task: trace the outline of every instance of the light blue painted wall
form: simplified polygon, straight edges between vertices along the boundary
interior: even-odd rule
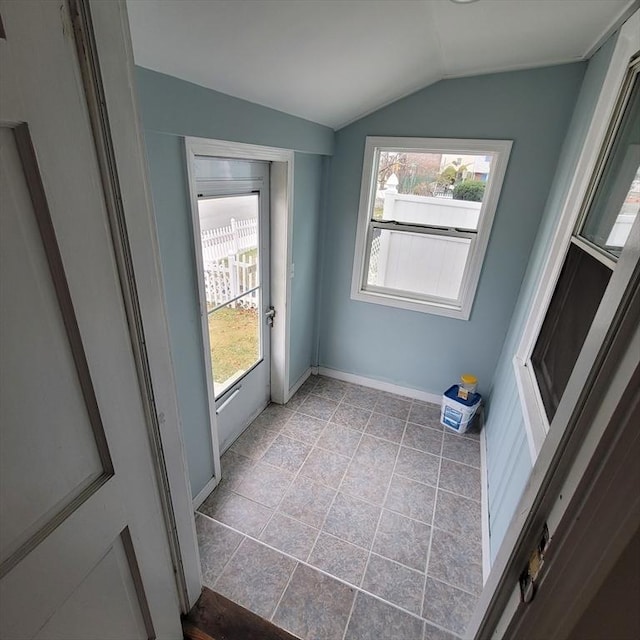
[[[291,305],[291,355],[290,374],[292,384],[313,362],[316,338],[315,333],[317,262],[317,231],[319,224],[324,161],[319,154],[331,154],[334,132],[329,128],[209,90],[178,79],[137,67],[136,75],[158,234],[177,391],[192,493],[196,495],[213,475],[203,348],[200,325],[189,197],[184,156],[184,135],[295,149],[294,162],[293,252],[295,268]]]
[[[330,155],[332,151],[334,132],[328,127],[249,102],[170,76],[137,66],[136,77],[141,104],[144,129],[186,136],[192,136],[271,146],[309,153]]]
[[[319,268],[319,241],[325,168],[328,158],[322,156],[297,153],[294,162],[295,179],[294,192],[294,209],[296,213],[293,228],[293,260],[295,277],[292,282],[292,321],[290,340],[290,385],[294,385],[315,361],[316,356],[317,288],[317,276]]]
[[[547,255],[553,232],[557,224],[561,206],[566,196],[615,44],[615,38],[611,38],[590,60],[555,172],[555,179],[549,193],[542,220],[519,296],[497,368],[488,405],[486,429],[487,438],[490,527],[491,535],[491,559],[495,558],[530,473],[531,461],[512,363],[529,312],[537,281]]]
[[[467,370],[479,376],[481,392],[486,392],[492,380],[555,169],[558,155],[581,83],[586,65],[580,63],[539,69],[443,81],[396,102],[337,132],[331,165],[330,190],[324,221],[323,280],[320,314],[320,365],[439,394]],[[514,143],[470,322],[350,300],[350,289],[364,146],[366,135],[511,139]]]

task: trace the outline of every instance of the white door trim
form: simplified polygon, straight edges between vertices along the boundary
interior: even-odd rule
[[[271,335],[271,397],[274,402],[284,404],[289,400],[289,362],[291,289],[290,278],[292,258],[293,182],[294,154],[292,150],[220,140],[215,140],[186,136],[185,141],[189,171],[191,166],[191,158],[196,155],[204,155],[251,160],[271,161],[270,183],[271,243],[270,263],[271,279],[271,299],[277,313]],[[190,186],[193,178],[190,172],[189,177]],[[192,193],[192,207],[194,206]]]
[[[123,0],[108,3],[90,0],[90,5],[97,53],[109,120],[109,130],[115,158],[126,227],[125,237],[113,241],[128,242],[137,291],[136,300],[146,346],[144,357],[138,365],[148,369],[151,387],[147,396],[147,413],[152,416],[154,435],[160,447],[154,454],[167,527],[167,535],[175,554],[173,558],[178,593],[183,614],[194,605],[201,592],[200,564],[177,398],[174,378],[156,226],[151,201],[145,149],[139,122],[133,54],[126,5]],[[131,284],[123,281],[123,290]]]
[[[214,140],[194,137],[185,137],[185,151],[192,216],[196,219],[198,209],[194,170],[195,155],[200,155],[270,162],[270,296],[277,313],[271,333],[271,400],[284,405],[289,399],[289,379],[290,307],[291,294],[290,279],[292,256],[293,179],[294,152],[290,150],[219,140]],[[220,451],[210,359],[210,352],[205,352],[209,415],[212,439],[212,452],[214,464],[214,483],[208,482],[206,487],[215,486],[221,477]],[[198,274],[202,271],[200,251],[195,251]],[[207,319],[201,316],[203,336],[208,330]],[[199,293],[201,300],[204,294],[200,289],[202,285],[198,276]],[[194,504],[200,498],[200,494],[194,498]]]
[[[536,460],[548,431],[549,426],[532,370],[530,358],[558,280],[576,223],[607,131],[630,60],[640,47],[640,14],[637,10],[622,27],[615,48],[573,176],[562,205],[562,209],[543,268],[538,278],[537,287],[530,306],[530,313],[513,360],[513,364],[520,397],[532,461]]]

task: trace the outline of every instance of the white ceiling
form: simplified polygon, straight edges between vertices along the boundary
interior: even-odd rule
[[[633,4],[635,0],[480,0],[464,5],[445,0],[127,0],[136,64],[225,93],[336,128],[440,79],[546,65],[584,59]]]

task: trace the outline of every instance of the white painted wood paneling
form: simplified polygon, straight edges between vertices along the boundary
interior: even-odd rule
[[[3,285],[0,294],[0,351],[3,361],[0,371],[0,421],[2,428],[0,455],[0,501],[4,521],[0,541],[0,561],[5,560],[64,506],[68,504],[105,471],[91,427],[89,416],[48,265],[12,131],[4,126],[0,131],[0,269]]]
[[[78,587],[46,623],[38,633],[34,640],[118,640],[122,639],[135,640],[147,638],[144,622],[138,606],[135,586],[122,541],[118,539]]]
[[[0,11],[7,38],[0,40],[0,69],[3,99],[0,104],[3,204],[1,291],[2,323],[2,383],[7,382],[2,411],[3,488],[0,499],[2,537],[12,539],[0,566],[0,637],[7,640],[22,638],[173,638],[181,636],[179,602],[150,441],[151,429],[132,347],[136,342],[127,316],[116,255],[127,242],[108,205],[117,187],[113,165],[106,175],[99,169],[97,144],[108,144],[108,127],[94,139],[75,39],[83,38],[83,54],[93,46],[87,2],[62,3],[40,2],[25,3],[1,2]],[[92,91],[100,86],[83,76]]]

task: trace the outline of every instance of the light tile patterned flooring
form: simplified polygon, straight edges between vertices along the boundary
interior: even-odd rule
[[[223,480],[200,508],[196,518],[204,584],[305,640],[350,640],[379,638],[405,640],[450,640],[463,633],[482,586],[480,483],[480,447],[478,434],[461,436],[445,431],[439,422],[439,407],[324,377],[312,376],[285,407],[271,404],[222,456]]]

